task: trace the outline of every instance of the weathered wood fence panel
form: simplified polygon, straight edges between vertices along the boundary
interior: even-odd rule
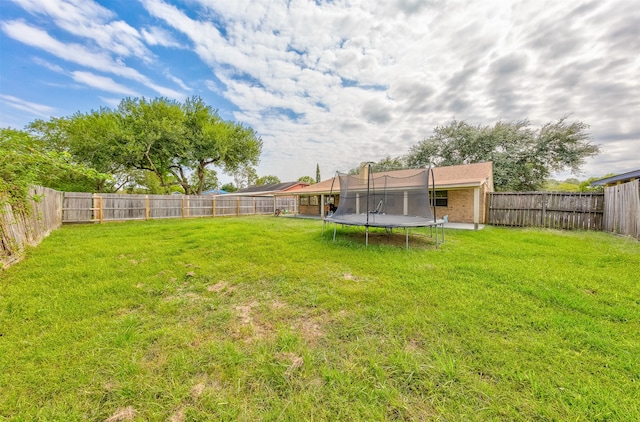
[[[62,222],[62,204],[63,200],[62,193],[52,189],[36,186],[29,189],[29,196],[38,200],[28,200],[32,211],[28,212],[14,210],[10,205],[4,205],[0,211],[0,263],[3,269],[18,261],[21,257],[21,253],[27,245],[35,246],[53,230],[60,226]]]
[[[604,192],[605,200],[604,230],[620,234],[631,236],[640,240],[640,180],[634,180],[623,184],[606,187]]]
[[[135,220],[173,218],[231,216],[273,214],[277,208],[293,212],[297,211],[297,202],[294,196],[276,197],[214,196],[169,195],[92,194],[73,193],[64,193],[63,222],[68,223]]]
[[[94,217],[93,202],[93,194],[89,193],[65,192],[64,194],[63,209],[64,209],[63,216],[63,223],[86,222],[92,221]]]
[[[603,226],[604,202],[604,193],[537,192],[494,192],[489,194],[488,208],[488,223],[492,225],[527,227],[542,227],[560,229],[602,230]]]

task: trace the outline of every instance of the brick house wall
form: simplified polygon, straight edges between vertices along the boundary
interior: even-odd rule
[[[437,217],[441,219],[444,215],[448,215],[448,220],[452,222],[467,223],[474,223],[474,188],[468,189],[456,189],[447,191],[448,202],[447,207],[438,206],[436,209]],[[486,208],[487,188],[484,184],[480,191],[480,207],[479,224],[486,224]]]
[[[463,190],[447,190],[448,196],[447,207],[438,206],[436,209],[437,217],[441,219],[444,215],[448,215],[448,220],[452,222],[467,223],[473,223],[473,217],[474,213],[473,206],[473,189],[467,189]]]
[[[318,216],[320,215],[320,205],[302,205],[298,205],[299,210],[299,214],[303,215]]]

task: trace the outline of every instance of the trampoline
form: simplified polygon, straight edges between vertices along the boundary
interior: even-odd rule
[[[436,248],[444,239],[444,228],[445,220],[436,218],[435,207],[435,185],[432,168],[416,170],[411,172],[395,172],[404,176],[399,177],[388,174],[373,174],[370,164],[365,167],[365,171],[357,175],[352,175],[341,173],[337,173],[340,189],[340,197],[338,205],[334,212],[323,216],[323,236],[326,223],[334,223],[333,241],[336,237],[337,225],[360,226],[365,227],[367,247],[370,227],[384,228],[388,231],[398,228],[405,228],[406,248],[409,244],[409,228],[428,227],[432,228],[432,235],[435,228],[435,238]],[[332,186],[330,195],[332,199],[333,190]]]

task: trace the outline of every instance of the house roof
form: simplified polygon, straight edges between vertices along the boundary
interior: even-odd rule
[[[227,191],[220,189],[212,189],[210,190],[209,190],[202,192],[202,195],[215,195],[226,194],[227,192]]]
[[[238,195],[259,195],[279,193],[293,191],[297,190],[304,187],[309,186],[309,184],[302,182],[297,181],[293,182],[287,182],[271,184],[259,185],[251,186],[232,193]]]
[[[609,177],[594,181],[590,183],[591,186],[595,186],[613,184],[621,182],[626,182],[636,178],[640,178],[640,169],[632,171]]]
[[[493,177],[492,162],[477,163],[451,166],[435,167],[433,168],[435,187],[440,189],[451,188],[478,187],[486,183],[493,191]],[[340,192],[339,178],[335,177],[295,191],[295,195],[302,194],[320,194],[332,192]],[[388,176],[400,178],[413,176],[425,170],[423,167],[416,169],[409,169],[379,172],[374,173],[377,176]]]

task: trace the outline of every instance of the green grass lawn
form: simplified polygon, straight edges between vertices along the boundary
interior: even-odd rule
[[[428,236],[410,237],[410,250],[404,250],[404,235],[374,234],[365,249],[363,229],[339,228],[336,243],[328,232],[321,237],[321,222],[286,218],[248,217],[65,226],[51,234],[21,262],[0,274],[0,419],[17,420],[292,420],[583,420],[640,420],[640,243],[601,233],[489,228],[477,232],[448,230],[445,243],[437,250]]]

